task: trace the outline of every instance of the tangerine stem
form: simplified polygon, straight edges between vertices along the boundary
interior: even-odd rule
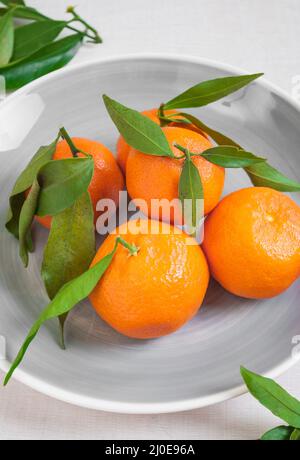
[[[74,158],[77,158],[78,156],[79,151],[76,147],[71,138],[64,127],[60,128],[60,133],[63,138],[67,143],[69,146],[71,151]]]
[[[118,236],[116,241],[119,243],[128,250],[131,256],[136,256],[140,248],[137,247],[133,244],[131,244],[126,241],[120,236]]]

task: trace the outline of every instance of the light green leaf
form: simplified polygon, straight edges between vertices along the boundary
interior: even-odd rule
[[[45,46],[49,44],[60,34],[67,24],[65,21],[44,20],[42,21],[34,22],[17,28],[15,31],[15,41],[12,61],[17,61],[28,56],[32,55]]]
[[[50,19],[50,18],[37,11],[37,10],[31,7],[23,6],[21,5],[17,8],[9,10],[12,11],[14,17],[17,18],[36,21]],[[5,14],[8,10],[7,8],[0,8],[0,16]]]
[[[300,428],[300,401],[293,397],[274,381],[271,379],[263,377],[248,370],[241,366],[241,374],[249,391],[256,399],[276,416],[280,418],[290,425],[296,428]]]
[[[167,102],[164,106],[164,110],[184,108],[201,107],[216,101],[230,94],[231,94],[247,85],[264,74],[258,72],[258,74],[237,76],[226,77],[205,81],[202,82],[190,88],[178,96]]]
[[[9,10],[4,16],[0,18],[0,67],[8,64],[11,58],[13,53],[14,41],[14,36],[13,15]]]
[[[78,33],[56,41],[42,48],[34,54],[14,64],[10,64],[5,67],[0,68],[0,74],[6,79],[6,89],[17,89],[34,80],[55,70],[59,69],[67,64],[75,55],[83,39],[83,34]]]
[[[166,138],[160,126],[145,116],[135,110],[131,109],[104,95],[103,99],[109,115],[121,134],[129,145],[142,152],[153,155],[164,156],[172,156],[172,151]]]
[[[291,432],[290,440],[293,441],[300,441],[300,430],[298,429],[294,429],[292,433]]]
[[[88,296],[93,290],[109,266],[116,251],[119,240],[117,238],[116,244],[112,252],[107,255],[91,268],[78,277],[69,282],[62,287],[52,301],[48,305],[41,314],[30,330],[26,338],[10,368],[4,380],[4,385],[6,385],[10,379],[14,371],[21,362],[30,344],[34,339],[43,323],[53,318],[66,314],[77,304]]]
[[[269,187],[279,191],[286,192],[295,192],[300,191],[300,184],[297,182],[288,178],[267,163],[261,163],[247,168],[246,171],[252,182],[256,186],[265,187]]]
[[[249,152],[230,146],[220,146],[205,150],[201,155],[203,157],[212,163],[221,166],[225,168],[243,168],[255,164],[267,161],[263,158],[258,157]]]
[[[225,135],[209,127],[194,116],[187,113],[180,112],[182,113],[178,114],[180,115],[192,123],[192,124],[200,129],[210,136],[218,145],[233,146],[242,149],[242,147],[233,140],[228,137]]]

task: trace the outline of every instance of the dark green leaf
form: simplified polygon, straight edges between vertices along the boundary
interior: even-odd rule
[[[11,12],[7,12],[0,20],[0,67],[7,65],[12,57],[14,44],[14,35],[13,16]]]
[[[11,193],[9,201],[10,205],[6,226],[7,230],[17,238],[19,237],[19,218],[22,206],[25,200],[25,193],[32,185],[40,168],[51,160],[56,149],[56,147],[59,137],[54,142],[47,146],[42,146],[34,156],[18,178]]]
[[[203,200],[204,197],[202,184],[200,175],[198,169],[190,159],[186,158],[181,174],[179,182],[179,199],[181,200],[183,208],[184,220],[185,225],[186,225],[195,232],[198,226],[203,215],[201,215],[201,206],[199,206],[199,200]]]
[[[160,126],[145,116],[135,110],[128,108],[105,95],[103,97],[105,105],[112,120],[128,144],[134,148],[142,152],[153,155],[164,156],[172,156],[172,151],[166,138]]]
[[[266,432],[261,438],[262,441],[266,441],[279,440],[283,441],[284,440],[289,440],[291,435],[295,428],[288,426],[281,425]]]
[[[226,168],[243,168],[254,164],[259,163],[265,162],[265,159],[257,157],[251,153],[231,146],[220,146],[205,150],[201,155],[206,159],[212,163]]]
[[[67,313],[77,304],[88,296],[92,292],[110,264],[117,249],[118,239],[112,252],[107,255],[90,269],[78,277],[64,285],[59,291],[55,297],[44,310],[32,327],[11,367],[6,376],[3,384],[6,385],[10,379],[14,371],[21,362],[30,344],[35,337],[44,322],[50,319],[58,317]]]
[[[19,226],[19,250],[20,256],[26,268],[28,265],[28,253],[31,249],[28,246],[28,234],[30,234],[32,224],[37,207],[39,197],[40,189],[38,182],[35,180],[25,201],[23,205],[20,213]],[[29,241],[31,241],[30,237]]]
[[[87,190],[93,175],[94,169],[94,162],[92,157],[86,158],[72,158],[50,161],[40,169],[38,176],[38,181],[41,188],[37,211],[37,215],[42,216],[48,215],[53,216],[72,206],[77,199]]]
[[[246,171],[252,182],[255,186],[268,187],[272,188],[279,191],[288,192],[295,192],[300,191],[300,184],[297,182],[289,179],[280,172],[271,166],[267,163],[261,163],[247,168]]]
[[[234,141],[228,137],[221,133],[209,127],[191,114],[181,112],[180,115],[191,122],[194,126],[198,127],[199,129],[203,131],[207,134],[219,145],[233,146],[242,149],[242,147]]]
[[[300,430],[298,429],[294,429],[292,433],[291,432],[290,440],[293,441],[300,441]]]
[[[0,68],[0,74],[6,79],[6,89],[16,89],[40,77],[64,66],[74,57],[79,47],[83,37],[82,33],[78,33],[61,39],[42,48],[34,54],[15,64]]]
[[[290,425],[296,428],[300,428],[300,401],[293,397],[274,381],[271,379],[263,377],[248,370],[241,366],[241,374],[250,392],[256,399],[276,416],[280,418]]]
[[[164,110],[184,108],[201,107],[216,101],[244,87],[259,77],[263,75],[261,72],[257,74],[226,77],[202,82],[190,88],[164,105]]]
[[[95,255],[95,236],[93,208],[89,193],[87,192],[80,196],[72,206],[61,213],[53,217],[49,237],[44,252],[41,273],[49,298],[52,300],[63,285],[80,275],[88,269]],[[64,347],[64,325],[66,318],[66,314],[60,317],[61,333],[61,342]]]
[[[65,21],[43,20],[44,21],[35,22],[19,27],[15,31],[15,41],[12,61],[17,61],[33,54],[45,46],[51,43],[62,31],[67,24]]]

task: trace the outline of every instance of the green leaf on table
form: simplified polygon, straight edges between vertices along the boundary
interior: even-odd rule
[[[279,191],[286,192],[295,192],[300,191],[300,184],[297,182],[288,178],[267,163],[261,163],[247,168],[246,171],[252,182],[256,186],[265,187],[269,187]]]
[[[280,441],[286,440],[290,440],[291,435],[294,430],[294,428],[289,426],[281,425],[266,432],[260,439],[260,440],[265,441],[282,440]]]
[[[300,428],[300,401],[293,397],[274,381],[271,379],[261,376],[241,367],[241,374],[249,391],[256,399],[276,416],[280,418],[290,425],[296,428]]]
[[[167,110],[171,109],[188,108],[205,106],[206,105],[216,101],[244,87],[264,74],[261,73],[249,75],[234,76],[219,78],[202,82],[190,88],[181,94],[164,104],[163,108]]]
[[[63,211],[73,205],[76,200],[87,190],[93,175],[94,169],[94,162],[91,156],[86,158],[69,158],[60,160],[50,161],[39,170],[38,177],[38,181],[41,188],[37,212],[37,216],[44,216],[48,215],[53,216]]]
[[[206,133],[207,134],[219,145],[233,146],[242,149],[242,147],[233,140],[225,135],[209,127],[194,116],[187,113],[180,112],[182,113],[178,114],[180,115],[189,121],[195,126]]]
[[[77,33],[58,40],[42,48],[32,55],[17,63],[0,68],[0,74],[6,79],[6,89],[17,89],[34,80],[55,70],[59,69],[67,64],[75,55],[83,38],[83,34]]]
[[[179,182],[179,198],[182,203],[183,209],[184,223],[195,233],[198,226],[203,216],[201,209],[201,205],[203,202],[204,196],[202,182],[198,169],[190,158],[186,158],[184,163]],[[200,204],[199,200],[202,200]]]
[[[16,28],[15,32],[14,51],[13,49],[12,61],[17,61],[33,54],[45,46],[49,44],[60,34],[67,24],[65,21],[44,20],[42,21],[35,22]]]
[[[9,199],[9,210],[6,225],[7,230],[17,238],[19,238],[19,220],[20,214],[25,198],[25,193],[32,185],[40,168],[51,160],[56,149],[56,147],[59,137],[58,137],[49,145],[40,147],[37,152],[23,171],[18,178],[14,186]]]
[[[294,429],[291,434],[290,439],[292,441],[300,441],[300,430],[298,429]]]
[[[20,5],[18,8],[12,9],[10,10],[15,18],[31,20],[35,21],[51,19],[38,11],[34,8]],[[8,10],[7,8],[0,8],[0,16],[4,15]]]
[[[103,99],[108,112],[112,120],[127,143],[132,147],[144,153],[160,156],[172,156],[172,151],[166,138],[160,126],[138,111],[128,108],[105,95],[103,95]]]
[[[77,304],[88,296],[92,292],[110,264],[117,249],[119,241],[117,237],[115,246],[111,253],[107,255],[91,268],[78,277],[70,281],[61,288],[54,298],[43,311],[36,322],[34,323],[10,368],[4,380],[4,385],[6,385],[10,379],[14,371],[21,362],[30,344],[34,339],[43,323],[49,320],[66,314]]]
[[[14,34],[13,15],[9,10],[4,16],[0,18],[0,67],[7,65],[12,57],[14,44]]]
[[[40,187],[36,179],[35,180],[25,201],[23,205],[20,213],[19,226],[19,253],[25,267],[29,266],[28,265],[28,253],[31,249],[31,227],[34,217],[37,208],[40,190]]]
[[[249,152],[235,147],[229,146],[218,146],[206,150],[200,155],[212,163],[221,166],[225,168],[243,168],[255,164],[267,161],[263,158],[258,157]]]
[[[53,299],[63,285],[80,275],[88,269],[95,255],[95,236],[93,207],[89,193],[85,192],[78,198],[72,206],[59,214],[53,217],[47,244],[44,251],[41,273],[49,298]],[[59,318],[61,330],[61,343],[64,348],[64,326],[67,315],[66,313]]]

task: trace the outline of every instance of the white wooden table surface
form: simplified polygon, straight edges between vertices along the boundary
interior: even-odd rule
[[[300,0],[189,0],[185,2],[179,0],[76,0],[79,12],[101,31],[104,41],[102,46],[89,45],[81,49],[72,64],[107,56],[144,52],[155,52],[192,55],[221,61],[241,67],[248,71],[264,71],[267,78],[290,93],[300,71],[299,25],[300,21]],[[0,439],[185,439],[257,439],[261,433],[277,424],[278,420],[270,414],[248,395],[209,408],[176,414],[145,416],[129,416],[86,410],[51,399],[32,390],[13,380],[6,389],[0,388]],[[69,0],[27,0],[27,4],[40,8],[45,13],[58,18],[62,18]],[[300,364],[281,377],[279,382],[300,398]]]

